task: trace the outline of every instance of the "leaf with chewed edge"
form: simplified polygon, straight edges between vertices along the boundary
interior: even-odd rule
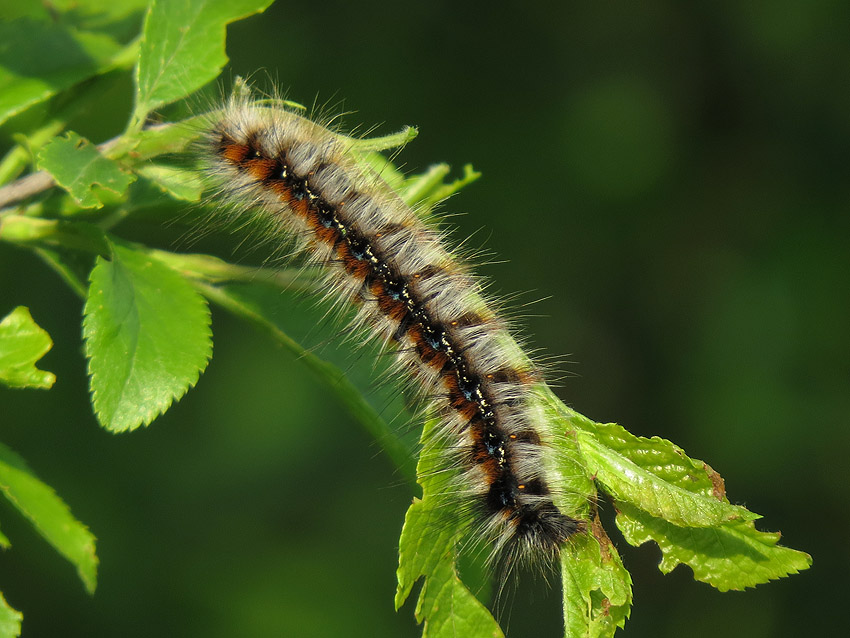
[[[48,333],[36,324],[26,307],[20,306],[0,321],[0,382],[11,387],[21,388],[26,387],[46,389],[52,387],[56,379],[53,373],[41,370],[35,367],[35,363],[52,347],[53,343]]]
[[[89,291],[85,308],[84,333],[94,408],[101,425],[114,432],[128,431],[149,423],[194,385],[211,357],[212,347],[208,304],[186,280],[156,259],[121,245],[114,245],[114,258],[110,262],[99,256],[91,274]]]
[[[19,455],[4,445],[0,443],[0,490],[13,506],[32,522],[39,534],[74,565],[87,590],[92,593],[96,586],[97,558],[95,552],[95,539],[85,526],[73,517],[68,507],[56,494],[53,489],[38,479]]]
[[[59,185],[69,192],[76,202],[84,208],[99,208],[104,204],[94,187],[105,189],[119,195],[124,193],[136,177],[122,171],[116,162],[103,156],[94,145],[74,132],[68,132],[65,136],[56,138],[41,149],[38,155],[38,167],[50,173]]]
[[[424,580],[415,611],[417,621],[424,624],[423,636],[429,638],[453,638],[457,636],[472,638],[504,638],[498,624],[489,611],[460,580],[457,573],[457,543],[466,526],[465,516],[446,507],[445,497],[452,480],[451,472],[437,471],[442,456],[434,447],[426,446],[426,450],[420,456],[417,468],[418,481],[423,489],[423,498],[414,500],[407,513],[399,544],[398,586],[395,601],[396,610],[400,608],[409,596],[414,585],[420,578]],[[422,440],[429,440],[438,426],[438,421],[428,420],[423,429]]]
[[[453,638],[460,636],[471,638],[503,638],[503,633],[489,611],[462,582],[457,574],[455,545],[457,532],[438,512],[431,502],[415,499],[408,511],[399,545],[398,588],[395,601],[397,610],[403,605],[417,580],[423,577],[424,583],[418,598],[415,613],[417,622],[424,623],[423,638]]]
[[[225,53],[226,25],[264,10],[271,4],[272,0],[163,0],[153,0],[145,19],[139,59],[135,74],[137,87],[134,121],[140,124],[151,110],[189,95],[218,76],[228,59]]]
[[[561,553],[561,572],[562,576],[565,631],[566,637],[609,638],[615,634],[617,628],[622,628],[629,615],[632,601],[631,578],[614,547],[596,518],[592,526],[592,532],[578,534],[568,541]]]
[[[695,579],[709,584],[721,591],[740,590],[799,572],[808,568],[812,562],[811,555],[778,545],[780,534],[758,531],[752,522],[742,521],[730,522],[710,528],[681,527],[650,515],[624,503],[618,503],[617,523],[628,543],[636,546],[651,540],[656,542],[662,551],[662,560],[658,568],[666,575],[681,563],[691,567]]]

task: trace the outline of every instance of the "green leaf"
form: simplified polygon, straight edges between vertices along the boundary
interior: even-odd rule
[[[206,115],[200,115],[173,123],[155,125],[138,132],[130,138],[133,157],[139,160],[150,159],[163,154],[177,154],[181,153],[200,136],[206,121]]]
[[[455,544],[458,534],[456,529],[447,522],[439,507],[434,506],[433,499],[424,500],[416,498],[407,511],[399,543],[399,566],[397,571],[398,585],[395,600],[396,609],[400,608],[409,596],[412,589],[418,579],[424,576],[431,577],[440,563],[448,557],[453,557]]]
[[[0,381],[8,386],[20,388],[29,387],[46,389],[52,387],[56,379],[54,374],[36,368],[35,364],[53,345],[50,336],[34,322],[27,308],[20,306],[15,309],[0,322]]]
[[[139,35],[143,16],[150,0],[51,0],[51,4],[58,10],[62,12],[61,19],[81,30],[104,32],[123,42]]]
[[[407,512],[399,546],[398,587],[395,600],[396,609],[400,608],[409,596],[413,586],[420,578],[424,578],[424,583],[417,602],[415,614],[418,623],[424,623],[423,637],[429,638],[462,636],[472,638],[489,638],[502,637],[503,633],[487,608],[479,602],[459,578],[456,569],[456,553],[455,546],[459,531],[445,515],[445,509],[436,504],[435,498],[424,500],[416,499]]]
[[[423,499],[415,499],[407,513],[399,544],[398,586],[395,601],[396,609],[400,608],[409,596],[414,585],[420,578],[425,579],[415,611],[417,621],[425,624],[423,636],[432,637],[468,636],[475,638],[492,638],[504,635],[489,611],[459,579],[456,566],[458,557],[457,546],[461,538],[469,529],[469,516],[460,514],[453,508],[447,507],[446,495],[451,493],[452,474],[441,465],[440,445],[435,435],[439,422],[432,419],[425,423],[422,434],[423,448],[417,467],[418,482],[423,487]]]
[[[148,6],[149,0],[52,0],[48,3],[38,2],[21,2],[21,0],[0,0],[0,14],[7,20],[29,17],[44,23],[53,23],[58,22],[70,24],[79,29],[96,31],[120,23],[129,22],[128,17],[135,13],[139,13]]]
[[[91,143],[73,132],[69,132],[63,137],[58,137],[42,148],[38,155],[38,167],[50,173],[59,185],[66,189],[80,206],[87,208],[99,208],[104,204],[93,186],[106,189],[118,195],[123,194],[135,177],[123,172],[117,164],[103,156],[99,152]]]
[[[663,449],[663,444],[670,444],[659,439],[655,442],[630,435],[621,439],[619,444],[612,443],[614,438],[603,436],[613,424],[598,424],[599,432],[604,434],[599,438],[585,431],[578,433],[579,447],[587,462],[587,467],[606,492],[616,500],[630,503],[652,515],[679,525],[694,527],[708,527],[732,520],[752,520],[759,517],[742,507],[731,505],[723,499],[693,491],[663,479],[668,463],[678,463],[679,454],[674,454],[676,460],[672,462]],[[641,465],[641,460],[648,461]]]
[[[439,562],[431,571],[421,591],[415,613],[417,621],[424,624],[423,638],[503,638],[504,634],[490,613],[458,578],[453,559],[447,557]]]
[[[52,488],[40,481],[32,472],[20,456],[4,445],[0,443],[0,489],[13,506],[32,522],[36,529],[54,548],[74,565],[87,590],[92,593],[96,586],[97,558],[95,552],[95,539],[85,526],[73,517],[68,507],[55,493]]]
[[[555,435],[552,443],[555,453],[550,456],[549,474],[559,482],[553,494],[553,502],[563,512],[581,520],[589,520],[593,514],[591,504],[596,501],[597,491],[592,475],[587,468],[578,443],[576,423],[564,406],[552,393],[551,389],[545,384],[540,383],[534,389],[535,402],[543,411],[541,418],[550,424],[550,429]]]
[[[14,21],[0,21],[0,123],[32,106],[85,79],[109,70],[123,48],[107,35],[76,30],[60,24],[46,23],[29,18],[22,18]]]
[[[0,593],[0,638],[17,638],[21,632],[21,622],[23,618],[22,614],[8,605],[4,597]]]
[[[194,202],[199,201],[203,188],[200,180],[192,179],[191,173],[185,170],[162,164],[146,164],[137,169],[140,175],[155,185],[164,192],[179,200]]]
[[[99,257],[91,274],[89,292],[85,307],[84,334],[94,408],[101,425],[114,432],[127,431],[148,424],[195,384],[210,358],[212,350],[209,309],[204,299],[193,290],[186,280],[154,258],[116,244],[112,262]]]
[[[616,423],[594,423],[591,429],[596,438],[610,449],[623,456],[643,469],[652,473],[666,482],[684,489],[688,491],[728,503],[722,478],[703,461],[691,458],[680,448],[671,442],[656,436],[651,438],[635,436]]]
[[[809,555],[777,544],[781,534],[758,531],[752,522],[736,521],[709,528],[681,527],[643,512],[626,503],[618,503],[617,523],[629,543],[636,546],[651,540],[658,544],[663,555],[659,568],[665,575],[681,563],[688,565],[693,571],[695,579],[708,583],[721,591],[740,590],[796,573],[809,567],[813,561]]]
[[[231,0],[224,2],[217,0],[153,0],[145,20],[139,61],[136,72],[137,93],[134,120],[139,127],[149,112],[160,106],[177,100],[190,94],[218,76],[227,60],[224,47],[227,24],[264,10],[273,0]]]
[[[632,601],[631,579],[613,545],[596,518],[593,525],[593,532],[578,534],[568,541],[561,554],[561,567],[566,637],[607,638],[613,636],[617,628],[622,628],[629,615]]]
[[[423,174],[407,180],[402,190],[402,196],[405,202],[415,207],[422,214],[426,213],[442,202],[468,185],[480,178],[482,174],[474,170],[470,163],[463,166],[463,176],[448,183],[443,183],[443,178],[449,173],[450,167],[446,164],[438,164],[431,167]]]

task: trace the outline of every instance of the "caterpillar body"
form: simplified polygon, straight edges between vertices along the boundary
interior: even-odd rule
[[[456,472],[461,485],[446,497],[453,506],[472,515],[471,536],[491,542],[493,554],[514,562],[556,557],[562,544],[573,534],[584,529],[584,523],[561,512],[552,500],[557,488],[544,457],[554,454],[548,424],[530,404],[531,389],[540,379],[538,370],[514,340],[506,323],[484,298],[479,280],[447,248],[443,233],[425,223],[380,177],[351,155],[350,140],[292,111],[235,93],[210,119],[203,138],[204,173],[213,186],[213,197],[239,214],[259,214],[281,233],[281,241],[292,245],[312,263],[322,266],[326,290],[340,303],[352,303],[357,309],[353,321],[394,352],[397,367],[422,394],[425,411],[441,420],[431,443],[423,441],[423,454],[438,449],[445,470]]]

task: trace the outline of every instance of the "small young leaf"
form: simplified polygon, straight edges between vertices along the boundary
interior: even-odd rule
[[[62,137],[56,138],[44,147],[38,154],[38,166],[51,174],[58,184],[67,190],[78,204],[85,208],[98,208],[103,205],[93,187],[96,185],[121,196],[135,177],[122,171],[116,163],[100,154],[92,144],[72,131]]]
[[[650,515],[626,503],[618,503],[617,523],[629,543],[636,546],[651,540],[660,546],[663,556],[659,569],[667,574],[680,563],[690,566],[696,579],[714,586],[721,591],[740,590],[796,573],[809,567],[813,561],[808,554],[778,545],[779,534],[758,531],[752,522],[738,521],[730,522],[710,528],[681,527]]]
[[[448,183],[443,183],[443,177],[448,174],[448,165],[440,164],[432,167],[419,178],[407,181],[403,192],[403,196],[406,202],[414,206],[419,210],[429,211],[442,202],[481,177],[481,173],[474,170],[470,163],[463,166],[463,176]],[[429,177],[434,177],[432,182],[427,181]],[[444,169],[446,173],[440,174]]]
[[[4,597],[0,593],[0,638],[17,638],[21,632],[21,622],[23,618],[22,614],[8,605]]]
[[[112,262],[99,257],[90,277],[90,287],[85,307],[84,334],[94,408],[100,423],[109,430],[116,432],[133,430],[143,424],[147,425],[197,382],[211,355],[210,313],[206,302],[183,278],[154,258],[116,244]]]
[[[227,60],[224,48],[226,24],[262,11],[271,4],[272,0],[231,0],[227,2],[216,0],[154,0],[150,6],[145,21],[139,61],[136,71],[137,92],[134,119],[139,123],[155,108],[175,101],[190,94],[217,77]]]
[[[114,57],[121,51],[121,46],[108,36],[72,29],[60,24],[45,23],[29,18],[22,18],[14,21],[0,21],[0,123],[32,106],[85,79],[110,69]]]
[[[8,386],[21,388],[26,387],[47,389],[51,387],[56,379],[54,374],[37,369],[34,364],[54,345],[49,335],[34,322],[27,308],[19,306],[0,322],[0,381]]]
[[[0,489],[13,506],[32,522],[37,530],[54,548],[74,565],[87,590],[92,593],[96,586],[97,558],[95,554],[95,539],[85,526],[73,517],[68,507],[49,486],[40,481],[32,472],[20,456],[4,445],[0,443]]]

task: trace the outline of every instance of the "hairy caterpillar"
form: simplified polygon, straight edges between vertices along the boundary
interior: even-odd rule
[[[439,417],[440,425],[424,444],[423,455],[438,449],[441,466],[457,473],[461,485],[447,496],[448,504],[472,515],[471,536],[491,543],[493,557],[503,557],[510,562],[555,558],[565,541],[585,524],[561,512],[552,500],[558,488],[545,457],[553,453],[548,426],[530,404],[530,390],[539,379],[539,372],[512,337],[505,322],[482,297],[481,284],[448,249],[441,233],[428,225],[375,173],[353,158],[348,139],[279,105],[256,100],[244,92],[237,92],[210,117],[201,148],[205,175],[213,186],[213,197],[239,214],[258,214],[275,228],[275,237],[323,269],[325,290],[338,301],[356,305],[354,323],[395,353],[396,364],[420,394],[426,413]]]

